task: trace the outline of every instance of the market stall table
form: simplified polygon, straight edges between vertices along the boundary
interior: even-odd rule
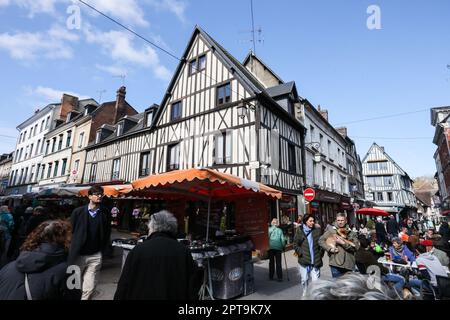
[[[214,244],[197,241],[189,242],[185,239],[178,239],[179,242],[185,244],[189,249],[193,259],[199,267],[203,268],[204,272],[203,282],[199,292],[199,298],[203,300],[207,294],[213,299],[229,299],[245,294],[251,294],[253,291],[247,288],[249,279],[253,284],[253,274],[247,270],[253,270],[251,263],[253,244],[247,237],[237,237],[219,241]],[[116,239],[112,241],[112,246],[123,248],[122,265],[122,269],[130,251],[137,245],[145,240],[145,236],[138,239]]]

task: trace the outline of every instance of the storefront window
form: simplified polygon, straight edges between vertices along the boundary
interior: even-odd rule
[[[280,201],[279,199],[280,221],[280,227],[283,231],[287,241],[288,245],[293,243],[294,235],[294,223],[297,219],[298,215],[298,210],[297,197],[289,195],[284,195]]]

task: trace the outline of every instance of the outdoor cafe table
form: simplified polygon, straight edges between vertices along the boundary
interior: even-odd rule
[[[388,261],[385,257],[381,257],[378,259],[378,263],[380,263],[386,266],[388,266],[392,273],[393,269],[393,267],[398,267],[412,269],[418,269],[417,263],[415,261],[411,263],[409,261],[408,264],[401,264],[395,263],[392,261]],[[450,271],[448,267],[444,266],[443,266],[446,271],[448,275],[450,275]]]
[[[382,264],[388,267],[389,267],[390,270],[393,271],[393,267],[398,267],[412,269],[417,269],[418,267],[416,262],[415,261],[411,263],[409,261],[407,264],[403,264],[395,263],[392,261],[388,261],[385,257],[381,257],[378,259],[378,263]]]

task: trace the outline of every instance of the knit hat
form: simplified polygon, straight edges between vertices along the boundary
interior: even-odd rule
[[[395,242],[401,244],[403,243],[402,239],[401,239],[398,237],[394,237],[392,240],[392,242]]]
[[[420,242],[420,244],[427,247],[428,246],[433,246],[433,242],[430,240],[424,240]]]

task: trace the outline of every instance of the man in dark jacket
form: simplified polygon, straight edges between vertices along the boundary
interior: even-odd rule
[[[184,245],[179,243],[175,238],[177,231],[177,220],[169,211],[162,211],[151,215],[149,225],[149,238],[143,243],[138,245],[128,254],[117,288],[114,298],[116,300],[193,300],[197,299],[198,289],[196,278],[196,266],[188,249]]]
[[[382,244],[386,243],[387,237],[385,226],[381,217],[377,217],[377,222],[375,227],[376,231],[377,243]]]
[[[28,220],[26,224],[25,232],[25,236],[27,236],[38,226],[43,222],[49,220],[49,216],[48,215],[43,207],[40,206],[35,208],[32,215]]]
[[[294,239],[294,249],[298,257],[298,260],[301,278],[301,283],[303,291],[303,296],[305,296],[307,287],[309,283],[309,277],[312,281],[317,281],[320,277],[320,269],[323,265],[322,259],[324,250],[319,246],[319,241],[321,234],[320,228],[315,228],[315,219],[313,215],[307,214],[303,217],[303,224],[298,227]]]
[[[399,226],[394,215],[391,214],[390,217],[389,221],[388,221],[386,226],[387,232],[391,239],[395,237],[398,237],[398,235],[400,231]]]
[[[103,196],[103,189],[98,186],[94,186],[89,190],[88,195],[90,202],[88,205],[80,207],[74,210],[71,216],[71,220],[73,232],[71,245],[68,258],[69,265],[77,265],[80,269],[82,277],[82,300],[89,300],[92,296],[95,290],[98,274],[101,268],[103,258],[102,253],[110,242],[111,226],[110,214],[101,204]]]

